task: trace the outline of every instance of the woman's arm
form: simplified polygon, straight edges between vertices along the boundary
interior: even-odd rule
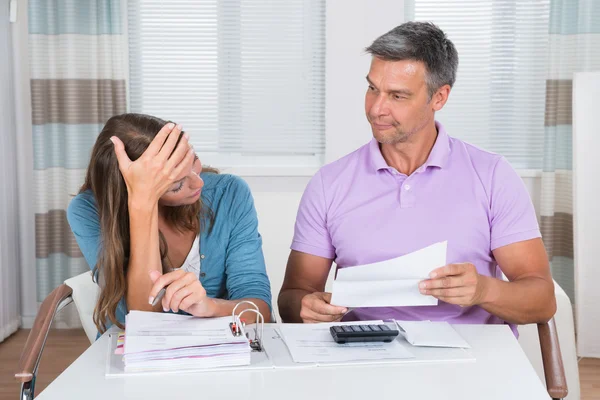
[[[243,300],[253,301],[259,308],[267,323],[270,319],[271,311],[271,288],[269,279],[267,275],[264,257],[262,249],[262,239],[258,231],[258,219],[252,195],[247,183],[238,177],[234,177],[228,188],[227,198],[232,200],[229,208],[232,227],[226,255],[226,273],[227,279],[226,284],[229,300],[219,300],[219,308],[225,314],[229,313],[237,303]],[[246,313],[248,320],[252,314]]]
[[[187,134],[180,138],[181,130],[180,125],[167,124],[162,128],[142,155],[135,161],[130,160],[121,141],[117,137],[110,138],[113,142],[120,169],[127,187],[130,231],[130,255],[126,276],[127,284],[126,299],[129,310],[161,311],[160,304],[153,308],[148,300],[153,283],[149,274],[154,271],[161,273],[162,269],[160,254],[158,220],[158,201],[173,183],[190,173],[195,155],[188,143]]]
[[[250,301],[257,305],[266,322],[270,322],[270,308],[268,303],[261,299],[255,298],[244,298],[233,300],[220,299],[208,297],[196,274],[192,272],[187,272],[180,269],[162,275],[156,272],[151,274],[151,278],[154,284],[150,292],[151,296],[156,296],[161,289],[167,287],[166,292],[159,306],[165,312],[170,310],[176,313],[181,310],[198,317],[219,317],[231,315],[234,309],[238,303],[245,300]],[[247,323],[251,323],[255,321],[258,316],[254,313],[246,313],[243,317]],[[235,311],[238,315],[243,309],[253,308],[250,304],[243,304]]]
[[[246,300],[251,301],[257,305],[266,322],[270,321],[271,309],[271,292],[262,251],[262,241],[257,229],[258,222],[250,190],[245,182],[239,178],[233,177],[221,201],[220,212],[228,212],[227,218],[219,218],[220,223],[230,223],[229,239],[226,244],[225,273],[228,299],[218,299],[206,297],[206,292],[195,273],[179,270],[163,274],[153,273],[152,279],[154,283],[149,296],[156,296],[163,287],[167,287],[165,295],[162,300],[162,309],[176,312],[182,310],[198,317],[214,317],[231,315],[234,308],[239,302]],[[247,313],[243,315],[247,323],[255,322],[256,317],[255,313]],[[252,307],[245,303],[239,307],[238,311]]]
[[[129,310],[154,311],[163,311],[160,303],[154,307],[149,303],[149,294],[153,284],[149,274],[153,271],[162,272],[159,242],[158,215],[158,205],[130,199],[129,204],[130,240],[130,258],[126,277],[127,283],[126,299]]]

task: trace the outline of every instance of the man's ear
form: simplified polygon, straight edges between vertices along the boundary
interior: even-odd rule
[[[439,111],[443,108],[447,101],[450,93],[451,89],[450,85],[446,84],[441,87],[433,94],[431,102],[432,107],[435,112]]]

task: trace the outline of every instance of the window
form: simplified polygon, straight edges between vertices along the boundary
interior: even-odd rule
[[[322,164],[325,142],[325,69],[325,0],[297,0],[275,1],[253,0],[180,0],[176,1],[139,0],[128,2],[129,66],[129,111],[150,114],[179,122],[190,135],[193,144],[205,164],[221,168],[251,168],[269,175],[293,175],[302,171],[311,173]]]
[[[547,67],[549,0],[413,0],[414,20],[433,22],[443,30],[458,48],[459,64],[457,79],[447,104],[436,117],[447,129],[449,134],[486,149],[504,155],[516,169],[541,169],[543,152],[545,99]]]

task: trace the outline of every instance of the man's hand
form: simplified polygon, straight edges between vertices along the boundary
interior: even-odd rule
[[[332,322],[341,320],[341,319],[348,310],[344,307],[335,306],[330,304],[331,297],[331,293],[321,292],[316,292],[304,296],[302,299],[301,304],[300,316],[304,323],[327,322]]]
[[[447,303],[459,305],[464,307],[482,304],[487,301],[488,293],[488,280],[493,278],[480,275],[473,264],[469,263],[461,263],[457,264],[450,264],[440,268],[436,269],[430,273],[430,279],[420,282],[419,287],[421,293],[425,295],[430,295]]]

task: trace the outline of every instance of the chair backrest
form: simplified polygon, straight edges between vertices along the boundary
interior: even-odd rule
[[[99,294],[99,286],[93,281],[91,271],[87,272],[69,279],[64,282],[67,285],[73,290],[72,297],[79,315],[83,328],[90,342],[93,343],[96,339],[97,333],[97,329],[93,321],[93,316],[94,310]]]

